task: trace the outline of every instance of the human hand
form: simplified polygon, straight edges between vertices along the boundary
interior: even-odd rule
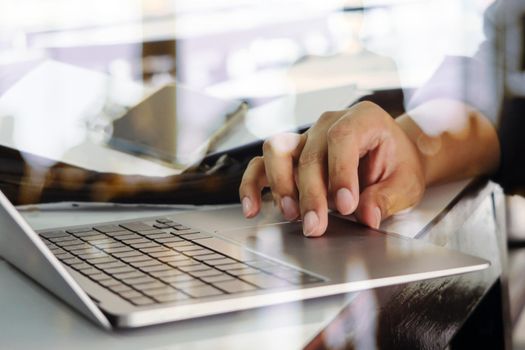
[[[373,228],[378,228],[382,220],[401,210],[415,205],[422,197],[425,187],[424,164],[417,148],[405,132],[388,113],[372,102],[362,102],[346,110],[324,113],[308,131],[301,135],[289,133],[275,136],[264,142],[263,156],[252,159],[245,172],[239,189],[244,215],[249,218],[257,215],[261,207],[261,192],[264,187],[270,187],[275,202],[280,208],[286,220],[295,220],[300,216],[303,221],[303,231],[306,236],[320,236],[326,231],[328,220],[328,208],[334,209],[345,215],[355,213],[357,220]]]

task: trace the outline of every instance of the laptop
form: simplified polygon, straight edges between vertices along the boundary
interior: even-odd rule
[[[175,212],[171,215],[72,227],[60,227],[35,232],[0,191],[0,253],[7,261],[88,318],[104,328],[134,328],[265,306],[362,290],[377,287],[481,270],[490,266],[488,261],[424,242],[378,231],[331,215],[327,233],[319,238],[307,238],[303,236],[300,222],[284,222],[275,208],[266,204],[260,217],[254,220],[247,220],[242,217],[240,206],[236,205],[210,210]]]

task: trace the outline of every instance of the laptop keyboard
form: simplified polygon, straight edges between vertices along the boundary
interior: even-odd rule
[[[181,301],[268,289],[322,282],[323,280],[315,276],[261,257],[243,262],[218,252],[225,242],[210,235],[180,224],[163,217],[151,225],[140,221],[131,222],[115,225],[103,225],[39,233],[43,240],[57,258],[64,264],[84,275],[113,293],[138,306]]]

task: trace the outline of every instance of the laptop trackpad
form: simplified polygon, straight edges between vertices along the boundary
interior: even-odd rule
[[[487,264],[479,259],[455,252],[417,240],[407,239],[373,230],[358,224],[330,216],[327,232],[323,236],[316,238],[307,238],[303,236],[301,223],[285,223],[218,232],[221,236],[247,247],[268,257],[276,259],[328,278],[334,281],[364,280],[441,271],[461,267]]]
[[[348,267],[353,269],[358,266],[376,265],[376,262],[388,260],[388,254],[386,250],[387,235],[335,217],[330,217],[328,230],[322,237],[314,238],[308,238],[303,235],[301,222],[289,223],[281,223],[256,227],[243,228],[218,232],[219,235],[261,254],[327,277],[340,278],[348,273]]]

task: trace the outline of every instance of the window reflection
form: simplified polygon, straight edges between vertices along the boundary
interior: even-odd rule
[[[126,147],[115,147],[113,121],[128,116],[135,107],[168,86],[175,85],[232,105],[246,101],[250,110],[231,127],[233,133],[221,133],[221,140],[209,148],[207,143],[226,121],[234,108],[212,112],[202,111],[208,117],[183,119],[185,127],[193,123],[202,128],[183,132],[192,142],[178,149],[204,149],[209,152],[223,150],[312,123],[324,111],[344,108],[362,96],[378,90],[403,88],[410,92],[426,81],[446,55],[471,55],[483,38],[482,13],[492,0],[450,0],[332,0],[326,1],[304,0],[266,1],[244,0],[202,1],[188,0],[108,0],[82,1],[50,0],[4,0],[0,5],[0,144],[26,153],[22,158],[35,160],[34,155],[46,158],[37,162],[42,171],[62,162],[88,170],[115,174],[163,177],[164,185],[173,181],[165,176],[178,174],[197,160],[183,164],[150,151],[151,144],[141,143],[137,133],[173,132],[173,139],[184,140],[176,135],[181,126],[170,127],[164,116],[146,125],[127,138],[133,144]],[[138,180],[122,178],[121,182],[148,187],[148,181],[160,182],[159,178]],[[207,102],[192,102],[192,108],[198,112]],[[183,99],[183,93],[173,93],[172,102]],[[39,83],[23,84],[29,78],[35,78]]]

